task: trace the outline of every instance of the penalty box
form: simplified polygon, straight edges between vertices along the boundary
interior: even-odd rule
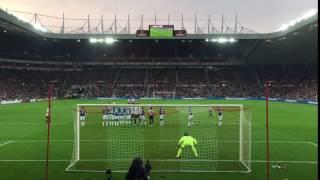
[[[247,109],[241,104],[133,104],[78,104],[74,113],[74,143],[72,159],[66,171],[104,172],[107,167],[115,172],[120,172],[127,171],[131,161],[135,157],[141,157],[146,160],[152,160],[153,170],[161,172],[251,172],[251,109]],[[121,124],[118,126],[102,126],[102,122],[103,110],[107,107],[127,109],[131,107],[144,107],[146,119],[148,120],[147,112],[151,105],[155,112],[156,127],[147,127],[136,124]],[[199,156],[198,158],[194,157],[190,148],[184,148],[181,159],[174,159],[177,149],[177,142],[184,132],[188,132],[192,136],[197,139],[198,143],[196,146]],[[80,110],[82,106],[87,111],[86,118],[86,126],[80,126]],[[165,112],[165,126],[158,126],[160,108],[163,108]],[[217,109],[221,109],[223,113],[223,121],[225,124],[220,127],[217,124]],[[187,126],[188,116],[190,111],[194,114],[193,126]],[[225,140],[233,141],[236,143],[220,143]],[[213,118],[209,112],[210,108],[213,112]]]

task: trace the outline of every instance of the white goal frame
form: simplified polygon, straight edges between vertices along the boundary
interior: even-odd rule
[[[75,170],[71,168],[80,160],[80,118],[79,111],[82,106],[87,107],[100,107],[113,106],[130,107],[134,106],[143,107],[149,106],[156,107],[210,107],[208,106],[215,107],[240,107],[239,130],[239,161],[245,166],[246,170],[223,171],[206,171],[194,170],[196,171],[190,170],[153,170],[153,172],[217,172],[240,173],[251,173],[251,114],[247,124],[249,129],[248,136],[249,136],[248,151],[246,155],[248,156],[247,160],[243,159],[244,154],[243,150],[243,146],[242,142],[244,141],[243,137],[244,115],[244,108],[242,104],[76,104],[76,121],[74,124],[74,135],[75,133],[74,142],[74,148],[78,149],[76,150],[73,149],[74,162],[71,161],[70,165],[65,169],[68,172],[101,172],[105,173],[105,171],[93,170]],[[228,162],[228,161],[232,162],[232,161],[236,162],[238,160],[222,160],[216,159],[218,160],[208,160],[206,161]],[[158,161],[178,161],[173,159],[162,160],[158,159]],[[106,161],[109,159],[101,159],[96,161],[104,160]],[[127,172],[125,171],[112,171],[115,172]]]
[[[175,99],[176,95],[177,94],[173,91],[153,91],[152,96],[153,99],[160,99],[158,98],[157,98],[156,94],[168,94],[172,95],[172,99]]]

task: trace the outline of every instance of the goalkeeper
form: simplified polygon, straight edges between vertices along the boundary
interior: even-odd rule
[[[197,144],[197,140],[191,136],[188,135],[188,133],[184,133],[184,136],[180,138],[179,142],[178,143],[178,151],[176,157],[176,158],[180,158],[182,151],[183,148],[189,146],[191,146],[193,152],[196,158],[197,157],[198,157],[197,151],[195,147],[193,146]]]

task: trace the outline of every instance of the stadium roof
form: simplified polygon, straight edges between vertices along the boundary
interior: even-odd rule
[[[151,39],[148,37],[138,37],[134,34],[99,34],[89,33],[85,34],[55,33],[42,31],[42,27],[39,25],[33,25],[27,22],[21,21],[15,16],[7,13],[7,12],[0,9],[0,27],[6,31],[15,31],[25,33],[32,35],[39,36],[46,38],[65,39],[83,39],[98,38],[107,37],[115,39]],[[174,37],[170,39],[213,39],[222,38],[245,39],[268,39],[279,38],[296,31],[306,26],[314,23],[318,21],[318,13],[317,11],[309,17],[300,19],[296,21],[282,27],[278,32],[260,34],[258,33],[243,34],[245,33],[229,34],[222,33],[208,34],[188,34],[184,37]]]

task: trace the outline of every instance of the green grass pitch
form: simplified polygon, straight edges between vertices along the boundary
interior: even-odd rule
[[[314,105],[296,104],[276,102],[270,102],[270,137],[271,165],[280,164],[286,168],[271,168],[271,179],[287,180],[295,180],[306,179],[310,180],[317,179],[318,175],[317,170],[318,166],[317,157],[318,148],[317,129],[317,110],[318,106]],[[0,105],[0,179],[31,179],[44,179],[46,148],[46,135],[47,131],[44,117],[47,104],[43,102],[5,105]],[[252,108],[252,173],[160,173],[152,172],[151,179],[183,179],[187,180],[196,179],[245,179],[252,180],[265,179],[266,171],[265,152],[265,106],[263,101],[243,101],[191,100],[166,100],[144,101],[140,100],[139,103],[152,104],[243,104]],[[109,139],[116,134],[125,135],[129,137],[137,133],[150,141],[142,141],[145,152],[145,157],[149,159],[173,159],[176,152],[176,141],[151,141],[158,139],[178,140],[182,132],[187,131],[194,135],[205,128],[189,130],[183,124],[169,119],[176,119],[179,114],[168,115],[166,127],[159,127],[157,118],[155,127],[105,128],[101,126],[101,115],[91,113],[86,126],[81,129],[81,138],[89,140],[102,139]],[[49,173],[49,179],[68,179],[73,180],[105,179],[105,173],[66,173],[65,168],[70,164],[73,148],[73,115],[72,110],[76,104],[91,103],[106,103],[106,101],[90,100],[58,100],[53,102],[52,108],[52,119]],[[115,143],[114,148],[108,148],[104,142],[89,141],[81,143],[80,156],[84,159],[119,158],[122,152],[115,150],[120,146]],[[221,129],[216,129],[219,140],[237,138],[238,132],[230,125],[224,124]],[[217,144],[218,150],[221,157],[230,158],[238,153],[238,147],[234,144]],[[160,163],[151,161],[154,168],[178,168],[188,168],[194,165],[177,162]],[[83,161],[77,168],[100,168],[109,164],[105,162],[87,162]],[[124,179],[124,173],[113,173],[114,179]],[[199,145],[199,155],[206,150],[207,146]],[[230,164],[218,164],[217,168],[228,168]],[[129,162],[121,162],[119,166],[124,166]],[[120,100],[116,103],[127,103]],[[202,164],[204,169],[209,166]],[[238,165],[232,163],[232,168]],[[225,115],[227,120],[227,111]],[[130,143],[127,145],[135,145]]]

